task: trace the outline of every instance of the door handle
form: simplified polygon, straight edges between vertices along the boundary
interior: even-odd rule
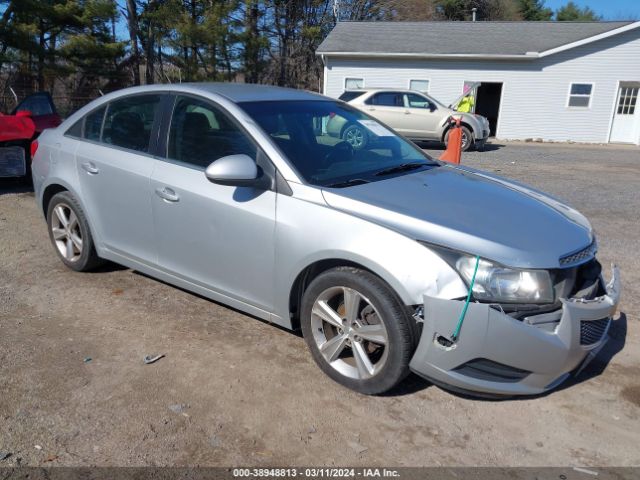
[[[163,187],[161,188],[157,188],[155,191],[158,196],[166,201],[171,202],[178,202],[180,197],[179,196],[174,190],[168,187]]]
[[[81,164],[81,167],[90,174],[94,175],[99,173],[99,169],[91,162],[85,162]]]
[[[406,115],[410,114],[411,112],[409,110],[405,110],[404,113]]]
[[[373,107],[370,107],[366,110],[370,111],[374,111],[377,110]]]

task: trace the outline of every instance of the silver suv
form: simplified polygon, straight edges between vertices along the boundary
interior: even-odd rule
[[[411,90],[375,88],[375,89],[346,90],[339,98],[374,117],[392,128],[397,132],[412,140],[419,141],[440,141],[447,145],[450,128],[450,117],[461,119],[463,133],[462,138],[462,149],[465,151],[473,147],[479,150],[483,148],[489,133],[489,121],[484,117],[476,114],[458,112],[421,92]],[[370,139],[363,128],[355,124],[346,124],[335,119],[331,119],[326,127],[329,134],[347,141],[356,149],[365,148]]]

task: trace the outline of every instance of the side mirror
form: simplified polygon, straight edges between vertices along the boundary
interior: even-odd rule
[[[205,171],[205,175],[209,181],[217,184],[233,186],[258,186],[260,173],[255,161],[245,154],[236,154],[219,158],[209,165]]]

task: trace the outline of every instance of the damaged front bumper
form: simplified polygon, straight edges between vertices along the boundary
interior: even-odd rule
[[[458,340],[454,344],[446,341],[454,330],[464,302],[424,296],[424,326],[418,347],[410,363],[412,371],[429,380],[456,390],[502,395],[528,395],[539,394],[554,388],[565,380],[571,372],[583,368],[597,353],[608,340],[608,330],[620,298],[620,284],[618,268],[613,266],[612,279],[606,287],[606,294],[591,300],[575,299],[562,299],[562,308],[554,312],[537,315],[518,320],[502,312],[498,306],[470,302]]]

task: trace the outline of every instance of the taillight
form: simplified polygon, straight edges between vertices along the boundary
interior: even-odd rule
[[[31,142],[30,150],[31,158],[32,159],[33,159],[37,151],[39,145],[37,140],[35,140]]]

